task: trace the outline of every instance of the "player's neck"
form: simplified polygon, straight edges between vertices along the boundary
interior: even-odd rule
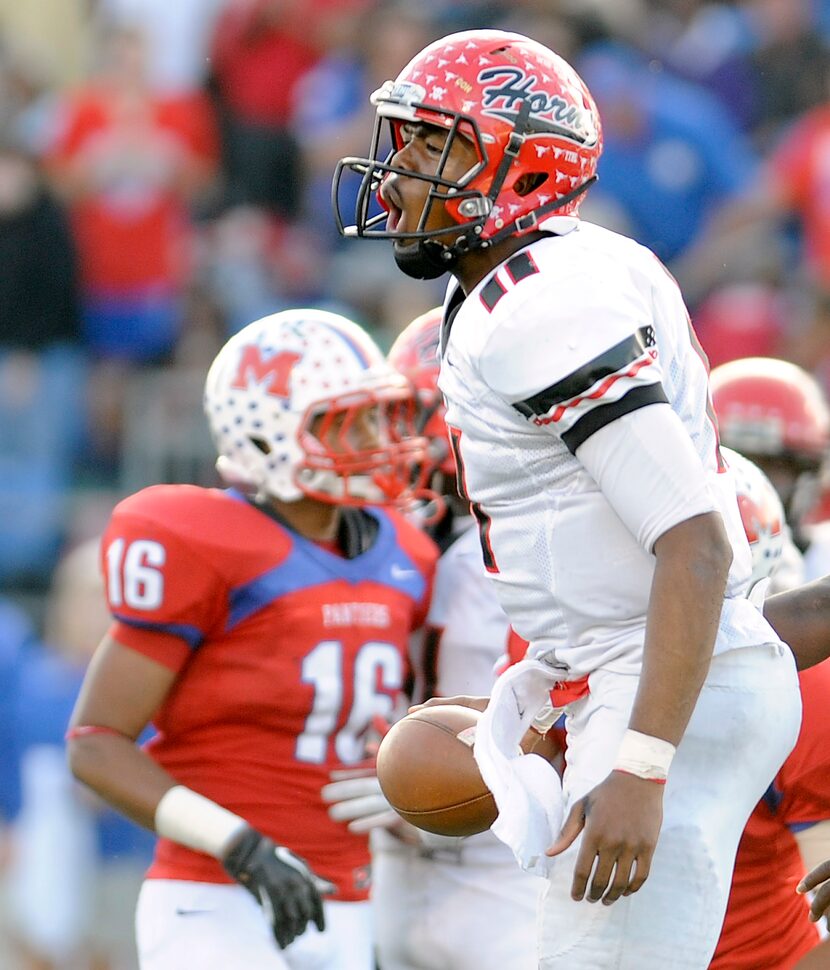
[[[521,237],[511,237],[491,248],[475,250],[462,257],[452,271],[453,275],[457,278],[465,294],[469,294],[481,280],[487,276],[514,253],[519,250],[524,248],[537,239],[546,234],[538,231]]]
[[[290,503],[271,500],[271,507],[283,521],[299,534],[312,541],[333,542],[337,539],[340,519],[340,509],[336,506],[307,498]]]

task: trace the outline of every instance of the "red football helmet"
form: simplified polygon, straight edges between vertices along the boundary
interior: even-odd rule
[[[755,357],[730,361],[714,369],[710,376],[711,395],[723,444],[747,455],[787,460],[805,470],[818,468],[830,444],[830,410],[821,387],[811,375],[793,363],[773,358]]]
[[[534,230],[545,216],[575,214],[584,190],[593,182],[602,145],[601,123],[596,106],[585,84],[567,62],[546,47],[524,36],[487,28],[456,33],[434,42],[417,55],[393,81],[388,81],[370,98],[378,114],[368,158],[341,158],[334,176],[333,201],[338,228],[343,235],[432,242],[448,267],[459,254]],[[370,206],[376,197],[380,184],[391,173],[423,179],[432,185],[417,230],[401,234],[384,227],[386,212],[370,215]],[[449,133],[435,176],[415,174],[390,164],[402,144],[401,125],[417,121],[440,127]],[[467,138],[475,149],[479,160],[458,182],[442,177],[455,137]],[[432,204],[443,204],[462,230],[451,247],[432,239],[448,230],[423,230]],[[355,209],[355,225],[346,227],[340,212],[340,185],[345,169],[357,173],[362,179]],[[386,121],[391,129],[392,152],[384,160],[379,156]],[[519,178],[525,176],[522,195],[516,190]]]
[[[416,390],[421,409],[421,417],[418,430],[429,442],[434,459],[433,470],[438,470],[449,476],[455,476],[455,462],[445,422],[445,406],[437,384],[440,367],[439,354],[440,331],[442,319],[442,308],[437,307],[417,317],[398,335],[386,358],[394,368],[408,378]]]

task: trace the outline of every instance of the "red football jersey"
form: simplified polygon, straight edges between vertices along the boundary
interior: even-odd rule
[[[368,839],[331,820],[319,793],[333,769],[351,765],[363,759],[365,736],[374,715],[390,716],[404,677],[409,633],[424,622],[438,550],[429,539],[395,512],[367,510],[378,526],[371,548],[348,560],[292,532],[235,492],[167,484],[143,490],[117,505],[104,538],[102,553],[115,640],[176,671],[177,680],[153,721],[158,733],[147,745],[147,752],[178,781],[245,818],[260,831],[304,857],[318,874],[337,885],[336,900],[364,900],[368,894]],[[218,861],[161,838],[148,877],[218,882],[230,881]]]
[[[819,941],[817,926],[808,921],[808,900],[794,891],[805,870],[793,832],[802,827],[830,818],[830,720],[826,716],[826,700],[830,693],[830,660],[799,674],[803,704],[803,719],[798,741],[765,795],[750,817],[739,846],[725,923],[710,970],[788,970]]]

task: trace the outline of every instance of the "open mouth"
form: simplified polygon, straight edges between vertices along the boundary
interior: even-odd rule
[[[394,232],[397,228],[400,222],[402,214],[400,210],[393,206],[390,206],[388,211],[386,227],[387,231]]]
[[[394,232],[399,226],[403,215],[403,211],[397,191],[391,181],[387,179],[382,185],[379,192],[382,204],[387,211],[387,231]]]

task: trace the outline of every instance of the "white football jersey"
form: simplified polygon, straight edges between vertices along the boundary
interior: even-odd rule
[[[462,484],[478,521],[485,563],[503,607],[517,633],[531,642],[531,652],[576,677],[604,665],[619,671],[639,671],[654,562],[652,545],[668,527],[712,509],[721,512],[734,552],[715,651],[778,639],[746,596],[752,568],[749,547],[742,528],[732,476],[720,460],[708,388],[708,365],[694,334],[678,286],[650,251],[629,239],[589,223],[559,217],[543,224],[551,233],[510,257],[466,297],[456,283],[450,285],[445,308],[440,379]],[[628,463],[625,478],[604,472],[605,491],[599,489],[597,462],[586,468],[591,437],[606,428]],[[646,405],[664,406],[673,440],[642,440],[654,420],[642,417],[655,409]],[[631,512],[631,496],[654,496],[653,510]],[[671,466],[678,448],[684,456],[682,480]],[[655,496],[655,468],[671,485]]]
[[[506,654],[510,633],[509,622],[496,597],[482,565],[481,551],[474,521],[470,517],[466,528],[441,556],[438,562],[427,625],[440,631],[436,669],[435,693],[440,696],[467,695],[490,695],[495,679],[495,667]]]

